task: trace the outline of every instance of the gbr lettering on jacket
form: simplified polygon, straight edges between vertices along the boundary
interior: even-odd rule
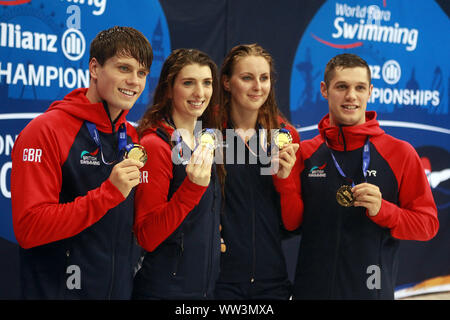
[[[148,171],[144,170],[146,171],[142,171],[141,170],[140,175],[139,183],[148,183]]]
[[[42,153],[42,149],[28,148],[24,148],[23,153],[23,161],[26,162],[41,162]],[[141,172],[140,173],[140,183],[148,183],[148,171],[143,171]]]
[[[41,149],[31,148],[24,148],[23,153],[23,161],[26,162],[41,162],[42,152],[42,150]]]

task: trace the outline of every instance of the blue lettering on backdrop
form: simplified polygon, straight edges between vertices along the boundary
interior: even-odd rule
[[[143,113],[156,86],[164,60],[170,54],[171,48],[168,26],[163,10],[157,0],[139,1],[114,1],[110,0],[82,1],[64,0],[52,1],[35,0],[31,1],[12,1],[5,5],[0,5],[0,167],[0,237],[16,242],[12,228],[10,192],[11,148],[16,136],[36,114],[44,112],[54,100],[60,100],[74,88],[89,86],[89,44],[99,31],[118,25],[134,27],[144,33],[151,43],[154,51],[154,58],[146,88],[128,116],[129,121],[137,121]],[[127,10],[122,9],[127,5]]]
[[[352,52],[364,58],[370,64],[374,89],[367,109],[377,111],[381,126],[386,126],[385,130],[392,134],[402,128],[404,137],[398,137],[409,141],[414,145],[437,145],[449,151],[449,115],[448,111],[449,95],[449,69],[450,63],[447,57],[450,47],[450,43],[446,30],[450,30],[450,23],[448,17],[434,1],[344,0],[330,0],[323,4],[308,26],[298,46],[291,73],[290,106],[292,122],[304,127],[303,137],[307,138],[318,133],[307,132],[328,112],[327,101],[320,95],[320,85],[326,64],[332,56],[345,52]]]

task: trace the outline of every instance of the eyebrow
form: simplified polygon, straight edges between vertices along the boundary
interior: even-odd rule
[[[239,76],[248,75],[252,75],[253,77],[254,73],[250,72],[243,72],[239,74]],[[269,75],[269,73],[267,72],[263,72],[263,73],[258,74],[260,75]]]
[[[335,84],[335,85],[344,84],[349,84],[349,82],[342,80],[341,81],[337,81]],[[369,84],[365,82],[357,82],[356,85],[363,85],[367,86]]]
[[[118,65],[122,65],[131,66],[131,64],[127,62],[122,61],[118,60],[120,61],[116,61],[115,64]]]
[[[186,78],[181,78],[181,80],[198,80],[197,78],[191,77],[184,77]],[[212,80],[212,77],[207,77],[205,78],[199,80]]]
[[[125,66],[129,67],[134,68],[134,65],[128,62],[119,60],[115,62],[115,65],[120,66]],[[140,71],[143,71],[150,72],[150,68],[146,68],[145,66],[141,65],[140,64],[138,68],[136,68]]]

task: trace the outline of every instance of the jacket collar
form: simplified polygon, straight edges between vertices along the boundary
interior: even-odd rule
[[[328,114],[320,121],[318,126],[320,134],[330,148],[339,151],[350,151],[355,150],[363,146],[367,138],[384,134],[384,131],[379,127],[379,123],[376,119],[377,115],[375,111],[366,111],[366,122],[360,125],[352,126],[330,126],[330,119]]]

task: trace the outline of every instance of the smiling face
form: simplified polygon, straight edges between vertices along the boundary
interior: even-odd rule
[[[261,56],[247,56],[238,59],[235,64],[232,71],[231,77],[224,77],[223,82],[224,89],[231,93],[231,109],[238,112],[243,112],[248,111],[257,113],[260,108],[267,99],[271,89],[270,66],[267,60]]]
[[[203,114],[209,103],[213,92],[213,78],[211,70],[208,65],[190,64],[183,67],[177,75],[169,95],[172,100],[172,115],[174,119],[179,119],[183,121],[188,121],[195,120]]]
[[[105,61],[102,66],[94,57],[90,62],[89,67],[91,78],[91,84],[86,95],[93,104],[103,100],[107,102],[112,120],[116,119],[122,110],[130,110],[145,88],[146,80],[149,70],[138,62],[136,59],[128,56],[115,55]]]
[[[373,86],[369,82],[369,76],[366,68],[361,67],[345,68],[339,67],[334,70],[333,78],[330,81],[328,87],[322,80],[321,85],[321,92],[324,98],[328,100],[329,109],[330,125],[335,126],[340,125],[349,126],[353,126],[365,123],[365,113],[367,105]]]

